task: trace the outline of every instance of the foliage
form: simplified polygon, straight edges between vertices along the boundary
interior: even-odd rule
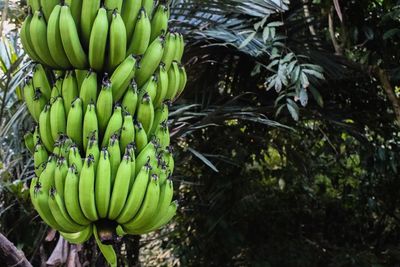
[[[32,124],[28,117],[24,105],[21,105],[22,92],[21,91],[21,84],[26,76],[27,70],[29,66],[22,52],[18,47],[17,42],[18,40],[16,35],[12,33],[6,37],[3,37],[0,44],[0,60],[1,64],[0,91],[0,141],[1,145],[0,152],[0,197],[1,201],[0,226],[1,231],[12,238],[16,245],[24,249],[29,257],[34,254],[37,246],[43,238],[45,227],[38,219],[34,220],[35,214],[31,207],[29,199],[29,191],[26,186],[26,182],[33,174],[32,160],[24,147],[22,140],[25,130],[32,128]],[[24,227],[31,224],[31,228]]]

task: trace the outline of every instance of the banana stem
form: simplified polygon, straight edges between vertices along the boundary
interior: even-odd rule
[[[100,220],[95,223],[97,228],[98,234],[98,236],[102,244],[109,245],[114,244],[117,239],[118,235],[117,237],[116,231],[117,223],[114,222],[116,221],[104,220]]]

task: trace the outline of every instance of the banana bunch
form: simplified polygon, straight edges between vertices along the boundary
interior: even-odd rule
[[[37,177],[32,180],[30,188],[30,194],[33,205],[43,220],[53,228],[57,230],[68,240],[73,243],[82,243],[91,237],[93,225],[103,220],[107,220],[120,227],[122,231],[128,234],[141,234],[150,232],[159,228],[169,222],[176,212],[177,206],[176,202],[172,201],[173,193],[173,183],[168,177],[168,169],[165,164],[169,154],[168,149],[163,151],[155,141],[150,142],[135,160],[135,150],[132,143],[127,146],[124,153],[120,153],[119,139],[117,135],[110,137],[110,144],[99,152],[96,138],[90,141],[93,148],[89,149],[85,158],[81,158],[81,152],[73,142],[66,136],[60,137],[52,154],[49,157],[39,138],[34,147],[34,155]],[[147,160],[143,160],[144,155],[148,156]]]
[[[131,54],[143,57],[143,68],[138,72],[138,85],[143,85],[153,73],[162,60],[165,64],[166,71],[168,71],[173,61],[180,62],[182,57],[184,44],[182,34],[168,32],[168,22],[170,15],[169,6],[163,3],[156,5],[153,0],[66,0],[28,0],[29,12],[20,31],[21,41],[26,52],[33,60],[53,69],[63,70],[74,69],[86,69],[90,68],[98,72],[113,72],[124,59]]]
[[[157,229],[169,222],[176,212],[177,204],[172,202],[173,184],[169,178],[173,172],[174,167],[168,125],[169,108],[166,101],[165,92],[158,89],[163,80],[157,75],[153,75],[140,90],[131,74],[125,71],[128,64],[135,65],[136,58],[128,57],[117,69],[112,76],[97,77],[96,73],[90,70],[80,78],[76,71],[66,71],[63,76],[56,77],[39,64],[34,66],[32,77],[26,80],[24,88],[25,101],[28,109],[38,124],[33,134],[25,136],[26,145],[33,153],[36,178],[31,182],[31,198],[35,208],[46,223],[74,242],[83,242],[91,236],[93,223],[104,220],[112,222],[127,234],[143,234]],[[127,86],[126,92],[114,91],[113,81],[120,87]],[[159,70],[165,77],[169,77],[161,64]],[[120,101],[114,102],[114,95],[120,95]],[[168,91],[168,84],[164,84],[166,91]]]
[[[147,80],[139,87],[137,82],[139,73],[143,70],[140,63],[144,60],[131,55],[126,58],[116,69],[110,77],[106,74],[102,76],[91,70],[72,70],[61,72],[57,75],[40,64],[34,64],[32,74],[24,81],[23,92],[27,108],[34,120],[40,124],[43,129],[49,132],[49,137],[44,140],[47,150],[52,151],[53,144],[58,137],[60,133],[68,134],[80,148],[86,149],[88,140],[88,127],[92,131],[96,130],[98,136],[106,136],[102,143],[103,145],[108,142],[107,138],[114,133],[114,128],[107,129],[109,122],[113,117],[114,107],[119,105],[121,113],[128,113],[138,119],[147,135],[152,134],[158,125],[153,123],[158,110],[164,110],[165,103],[172,103],[183,91],[186,85],[187,79],[184,67],[176,62],[172,62],[170,69],[166,71],[166,64],[161,62]],[[86,117],[91,118],[94,114],[98,116],[94,119],[96,123],[86,123],[86,125],[96,124],[97,126],[86,127],[82,122],[78,131],[70,125],[79,125]],[[81,136],[80,128],[86,133]],[[88,109],[91,113],[87,114]],[[52,127],[46,127],[45,124]]]
[[[37,124],[34,131],[24,136],[25,144],[33,156],[35,176],[30,185],[30,195],[34,207],[44,221],[72,243],[83,243],[94,235],[102,253],[110,260],[115,258],[115,253],[109,245],[115,234],[143,234],[159,229],[171,220],[177,209],[177,202],[173,200],[173,184],[170,178],[174,170],[174,162],[168,125],[169,105],[179,97],[186,86],[187,78],[185,69],[181,62],[184,49],[183,34],[168,31],[169,7],[164,1],[136,0],[28,0],[29,12],[21,28],[20,37],[25,50],[34,62],[31,75],[24,81],[23,92],[27,109]]]

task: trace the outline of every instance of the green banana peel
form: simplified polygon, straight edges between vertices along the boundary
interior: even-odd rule
[[[112,267],[117,267],[117,257],[114,249],[112,245],[106,245],[102,244],[99,238],[96,225],[94,223],[93,226],[93,233],[97,244],[101,252],[108,263]]]

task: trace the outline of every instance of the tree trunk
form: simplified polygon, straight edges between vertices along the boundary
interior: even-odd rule
[[[17,249],[4,235],[0,233],[0,259],[1,263],[5,264],[5,266],[14,267],[33,267],[30,263],[26,258],[23,252]]]

